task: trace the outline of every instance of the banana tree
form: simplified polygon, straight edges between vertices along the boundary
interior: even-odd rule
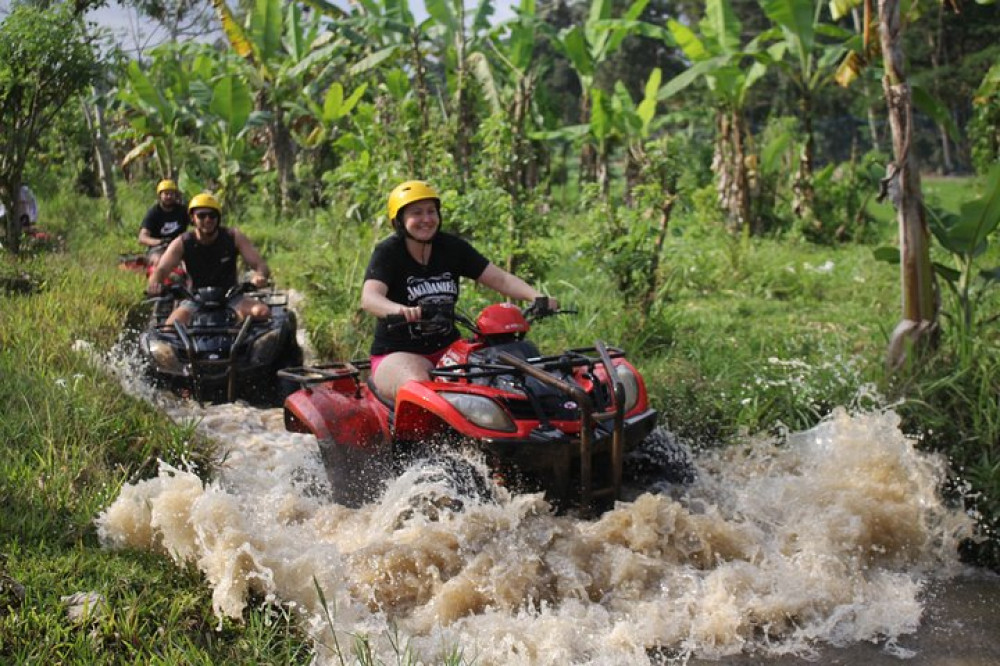
[[[650,0],[633,0],[624,13],[621,21],[611,23],[613,0],[591,0],[587,20],[581,25],[574,25],[555,34],[550,33],[549,37],[554,48],[568,59],[580,82],[581,93],[579,123],[586,126],[590,121],[592,101],[591,94],[598,66],[617,51],[626,37],[637,32],[635,24]],[[592,179],[596,177],[596,163],[594,159],[594,146],[585,143],[581,156],[581,172]]]
[[[890,337],[886,360],[890,369],[899,369],[908,357],[908,349],[913,347],[920,351],[929,349],[937,338],[939,312],[938,291],[930,255],[930,233],[925,213],[918,165],[910,147],[913,134],[913,91],[907,79],[902,39],[904,32],[900,0],[878,0],[877,21],[883,68],[883,92],[887,103],[894,159],[883,182],[886,192],[891,192],[899,228],[899,254],[902,300],[901,318]],[[862,49],[853,51],[845,58],[838,73],[838,82],[847,86],[875,50],[870,42],[869,26],[873,24],[874,0],[831,0],[830,7],[834,16],[840,15],[851,8],[863,4],[864,10]]]
[[[934,263],[935,273],[942,279],[954,297],[957,311],[953,321],[963,333],[960,337],[967,350],[971,350],[972,334],[978,326],[996,321],[997,316],[977,321],[976,312],[984,295],[1000,281],[1000,266],[982,270],[978,264],[986,256],[991,238],[1000,226],[1000,164],[996,164],[983,178],[982,195],[976,199],[963,202],[958,214],[928,206],[930,228],[936,240],[952,256],[953,266]],[[898,261],[898,250],[892,247],[889,251],[895,250],[895,261]]]
[[[196,117],[192,104],[192,80],[200,80],[200,75],[192,65],[193,61],[171,44],[150,51],[146,64],[135,61],[128,62],[123,86],[119,88],[118,97],[125,107],[127,119],[132,128],[136,142],[123,159],[121,167],[125,168],[138,159],[150,156],[156,159],[161,177],[176,178],[182,163],[177,154]]]
[[[308,98],[304,99],[303,102],[315,123],[299,142],[304,146],[310,148],[314,148],[336,138],[337,132],[337,123],[344,118],[350,116],[367,89],[367,84],[361,84],[350,95],[345,97],[345,90],[341,82],[334,82],[328,88],[321,102]]]
[[[296,149],[290,126],[294,118],[290,116],[290,109],[301,108],[300,100],[308,80],[328,80],[332,72],[342,65],[336,54],[344,47],[320,27],[318,12],[310,21],[305,21],[299,3],[290,3],[284,12],[282,0],[256,0],[243,26],[236,21],[225,0],[213,0],[217,15],[232,48],[243,60],[250,89],[261,107],[268,115],[268,130],[270,153],[277,170],[279,187],[278,196],[280,209],[286,210],[291,202]],[[329,12],[336,12],[332,6],[323,8]]]
[[[378,71],[382,84],[381,89],[390,99],[383,98],[375,103],[380,110],[379,123],[388,128],[394,124],[393,111],[406,96],[416,96],[421,132],[426,133],[430,127],[430,90],[426,49],[427,33],[435,24],[435,19],[429,18],[417,24],[406,0],[359,0],[349,17],[340,23],[339,30],[362,51],[363,55],[348,68],[349,75],[364,75]],[[404,65],[409,68],[407,85],[401,89],[397,84]],[[407,162],[413,167],[417,166],[415,156],[407,149]],[[419,152],[421,147],[415,146],[415,150]]]
[[[677,199],[676,184],[666,173],[671,169],[663,169],[664,161],[655,155],[669,138],[660,136],[659,145],[651,145],[656,125],[658,99],[662,81],[662,71],[654,67],[645,85],[643,98],[638,104],[634,103],[626,88],[620,81],[616,83],[614,101],[611,107],[614,123],[625,147],[625,198],[628,209],[636,208],[636,192],[642,188],[648,190],[648,196],[642,201],[658,213],[658,220],[652,225],[656,233],[651,233],[638,228],[623,229],[619,236],[632,250],[632,256],[627,258],[634,265],[641,265],[644,278],[639,299],[644,313],[649,313],[660,286],[659,268],[672,210]]]
[[[538,38],[542,25],[537,17],[535,0],[521,0],[514,18],[498,25],[488,37],[482,49],[469,54],[470,66],[492,115],[503,118],[505,125],[510,128],[509,143],[505,148],[507,157],[502,165],[497,165],[494,175],[517,203],[523,199],[525,191],[536,186],[538,179],[538,167],[535,148],[529,135],[537,127],[534,121],[535,93],[541,64],[537,56]],[[518,159],[510,160],[508,155],[516,155]]]
[[[705,7],[705,16],[698,22],[698,33],[679,21],[670,19],[667,26],[674,42],[693,65],[669,81],[659,93],[660,101],[668,100],[695,82],[704,81],[714,106],[716,131],[713,164],[720,207],[727,213],[729,228],[735,230],[747,226],[756,232],[761,231],[760,222],[751,217],[751,190],[748,169],[751,139],[745,113],[750,89],[767,72],[767,65],[761,59],[752,56],[759,56],[756,40],[742,48],[740,40],[742,26],[728,0],[707,0]]]
[[[824,4],[823,0],[758,0],[763,11],[776,27],[757,37],[767,45],[766,54],[772,66],[791,82],[798,95],[798,109],[804,136],[804,143],[795,180],[795,199],[793,207],[801,218],[808,220],[818,228],[822,222],[814,218],[813,178],[815,147],[813,124],[814,100],[821,89],[834,83],[834,76],[840,63],[848,51],[854,33],[820,20]]]
[[[472,12],[471,21],[467,18],[464,0],[425,0],[425,6],[429,15],[435,20],[436,26],[431,32],[432,42],[438,45],[436,57],[444,66],[446,82],[451,100],[450,125],[454,130],[454,153],[460,178],[463,179],[470,169],[472,146],[471,140],[478,123],[470,88],[474,80],[470,72],[474,60],[473,56],[486,48],[490,28],[490,17],[493,13],[493,0],[481,0]]]
[[[107,220],[110,224],[121,226],[121,220],[114,175],[114,160],[109,139],[106,112],[108,98],[106,81],[100,80],[92,85],[88,95],[81,95],[81,109],[94,143],[94,158],[103,196],[108,201]]]
[[[250,155],[252,148],[250,141],[253,131],[266,126],[269,119],[266,113],[253,110],[253,100],[248,84],[239,75],[229,74],[218,79],[213,85],[210,101],[203,116],[203,144],[195,148],[201,159],[199,163],[201,169],[197,177],[192,170],[185,174],[184,181],[201,180],[199,189],[211,189],[215,191],[225,209],[231,209],[235,203],[237,187],[247,172],[245,164],[259,161],[259,155]]]
[[[663,137],[655,139],[657,102],[662,80],[662,70],[654,67],[645,85],[643,98],[636,104],[623,82],[617,81],[611,95],[596,87],[591,92],[593,103],[589,124],[573,126],[539,134],[549,139],[573,139],[587,142],[596,147],[597,180],[601,197],[601,209],[607,211],[608,223],[594,231],[598,246],[603,248],[599,260],[615,278],[619,291],[635,297],[647,314],[659,288],[659,264],[666,236],[670,214],[676,197],[674,184],[663,177],[662,161],[649,155],[662,149],[653,142],[664,144]],[[616,206],[611,202],[610,175],[613,156],[624,147],[626,178],[628,185],[625,195],[627,206]],[[644,191],[642,205],[632,207],[635,191]],[[651,215],[652,210],[659,211],[659,219],[654,221]]]
[[[643,163],[644,143],[649,137],[656,112],[657,100],[662,78],[662,71],[658,68],[653,68],[645,87],[643,100],[636,106],[622,81],[615,82],[613,95],[605,95],[599,88],[592,91],[594,103],[589,128],[597,148],[597,173],[600,189],[606,200],[610,192],[610,165],[613,149],[622,145],[625,149],[627,185],[632,186],[637,185],[637,178]],[[627,186],[625,197],[629,198],[631,189]]]

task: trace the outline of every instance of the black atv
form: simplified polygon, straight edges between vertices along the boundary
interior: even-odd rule
[[[298,387],[276,378],[277,370],[302,365],[303,355],[296,338],[297,322],[295,314],[288,306],[288,293],[272,289],[256,290],[251,283],[242,283],[228,290],[216,287],[202,288],[193,293],[181,284],[171,285],[163,296],[149,299],[152,306],[146,328],[139,336],[139,350],[147,365],[148,372],[156,383],[204,402],[228,402],[241,398],[255,404],[280,404],[286,395]],[[241,319],[227,304],[231,297],[240,293],[259,300],[270,307],[270,316],[267,320]],[[167,317],[183,299],[193,300],[199,305],[189,326],[180,323],[166,324]]]

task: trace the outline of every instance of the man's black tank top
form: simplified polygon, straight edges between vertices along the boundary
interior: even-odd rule
[[[191,279],[193,288],[216,287],[228,288],[237,285],[237,262],[238,252],[232,232],[225,227],[220,227],[216,240],[208,246],[198,243],[193,232],[187,232],[183,235],[184,261],[187,272]]]

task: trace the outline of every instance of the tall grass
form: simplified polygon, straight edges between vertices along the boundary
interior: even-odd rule
[[[117,270],[117,250],[130,247],[132,234],[90,225],[88,217],[67,217],[49,227],[69,237],[68,253],[43,253],[14,260],[6,255],[0,265],[0,285],[20,285],[15,291],[0,291],[0,443],[0,643],[0,662],[21,664],[176,663],[212,664],[306,663],[311,648],[284,610],[260,606],[250,610],[242,623],[222,621],[213,614],[209,589],[196,571],[179,569],[168,559],[148,553],[108,551],[99,546],[93,519],[116,496],[122,484],[136,476],[155,473],[157,458],[179,464],[184,460],[208,460],[210,443],[195,440],[190,428],[174,425],[150,406],[123,393],[115,380],[74,347],[79,339],[105,352],[115,343],[127,312],[141,294],[139,277]],[[66,598],[78,593],[97,593],[89,616],[72,621]]]

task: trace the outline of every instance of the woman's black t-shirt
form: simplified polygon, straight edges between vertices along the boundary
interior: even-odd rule
[[[388,285],[387,299],[411,307],[427,304],[456,304],[459,294],[459,277],[463,276],[475,280],[479,278],[490,262],[468,242],[449,233],[438,232],[432,240],[429,262],[422,266],[407,253],[404,237],[395,235],[382,241],[375,247],[365,274],[365,280],[376,280]],[[372,356],[401,351],[428,354],[439,350],[458,338],[458,332],[452,323],[433,331],[421,331],[419,323],[389,328],[384,319],[378,319],[371,351]]]

